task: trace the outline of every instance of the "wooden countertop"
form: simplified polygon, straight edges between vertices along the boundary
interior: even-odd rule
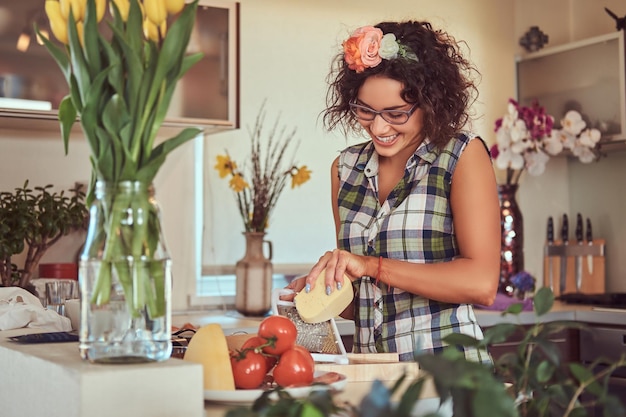
[[[610,309],[587,305],[569,304],[556,301],[551,311],[540,317],[542,321],[570,320],[603,325],[626,325],[626,309]],[[234,311],[219,311],[197,311],[175,314],[172,319],[174,325],[179,326],[187,322],[200,326],[210,323],[219,323],[226,334],[239,333],[254,333],[263,317],[246,317]],[[503,316],[501,311],[484,310],[476,308],[475,313],[479,324],[484,327],[506,322],[526,325],[535,323],[537,319],[533,311],[525,311],[517,315],[509,315]],[[352,335],[354,331],[354,325],[352,321],[338,318],[336,324],[341,335]]]
[[[338,404],[348,403],[354,406],[358,406],[361,400],[371,389],[371,382],[353,382],[348,384],[344,390],[335,395],[335,403]],[[417,415],[424,415],[427,411],[432,412],[436,412],[439,405],[439,398],[437,397],[433,386],[426,386],[422,396],[418,402],[418,406]],[[205,417],[223,417],[227,411],[236,407],[236,405],[227,405],[217,404],[209,402],[205,402]],[[451,406],[444,404],[439,414],[443,417],[452,416]]]
[[[80,359],[76,344],[63,344],[17,345],[6,341],[7,336],[29,332],[34,329],[19,329],[14,331],[0,332],[0,368],[18,377],[0,379],[0,401],[5,404],[13,404],[14,409],[7,410],[7,416],[36,415],[42,410],[33,408],[38,404],[45,404],[48,409],[47,416],[80,416],[88,407],[94,417],[95,394],[109,390],[117,395],[122,395],[118,388],[124,388],[125,384],[119,384],[120,379],[128,382],[146,372],[155,374],[145,379],[151,381],[146,391],[146,396],[162,391],[168,393],[162,398],[184,398],[190,396],[189,401],[185,401],[191,408],[184,414],[191,416],[197,411],[203,412],[206,417],[221,416],[232,406],[209,403],[198,404],[198,400],[202,401],[199,366],[172,359],[162,363],[123,367],[88,364]],[[589,306],[564,304],[557,302],[549,313],[541,317],[541,321],[564,320],[573,320],[601,325],[624,325],[626,321],[626,310],[605,309]],[[200,326],[209,323],[219,323],[227,334],[242,332],[256,332],[262,317],[245,317],[233,312],[212,312],[200,311],[173,315],[173,321],[176,326],[189,322]],[[513,322],[521,324],[533,324],[537,320],[533,312],[524,312],[517,316],[503,316],[497,311],[476,310],[478,321],[483,327],[503,322]],[[349,382],[344,391],[337,396],[338,401],[347,401],[356,406],[372,386],[370,382]],[[337,324],[342,334],[351,335],[354,327],[352,321],[338,319]],[[426,406],[434,401],[434,391],[428,391],[421,402]],[[94,394],[87,399],[83,398],[85,383],[91,387]],[[45,401],[30,401],[34,388]],[[75,403],[62,401],[69,393]],[[162,408],[169,404],[154,402]],[[140,400],[140,394],[133,396]],[[31,387],[26,392],[23,387]],[[125,403],[127,411],[130,404]],[[160,375],[161,380],[153,376]],[[176,387],[171,386],[172,381]]]

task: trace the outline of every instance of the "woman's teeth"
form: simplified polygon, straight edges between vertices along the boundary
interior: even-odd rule
[[[393,141],[397,136],[397,134],[393,135],[384,137],[376,136],[377,140],[383,143],[388,143]]]

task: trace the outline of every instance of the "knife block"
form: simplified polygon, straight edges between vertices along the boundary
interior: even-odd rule
[[[565,262],[565,289],[563,293],[574,293],[578,292],[588,294],[596,294],[605,292],[605,239],[593,239],[591,246],[585,242],[583,244],[571,243],[565,245],[560,241],[556,241],[551,245],[544,245],[544,251],[543,286],[550,287],[550,272],[552,273],[553,281],[552,289],[555,296],[561,295],[560,286],[562,262]],[[582,268],[582,278],[580,291],[577,291],[576,284],[576,257],[581,256]],[[588,266],[588,256],[593,256],[593,268],[592,273],[589,273]]]

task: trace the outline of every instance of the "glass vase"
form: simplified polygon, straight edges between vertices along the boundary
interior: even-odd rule
[[[514,287],[511,282],[511,278],[516,274],[524,270],[524,255],[523,250],[524,244],[523,217],[516,200],[516,195],[518,188],[517,184],[498,185],[498,190],[500,202],[501,220],[501,262],[500,273],[499,292],[504,293],[510,296],[514,295]]]
[[[243,258],[236,263],[236,283],[235,306],[236,310],[240,313],[247,316],[263,316],[271,309],[271,297],[273,282],[273,267],[271,262],[272,256],[272,241],[264,240],[265,232],[244,232],[246,243],[246,250]],[[268,256],[266,257],[263,250],[265,245],[268,249]]]
[[[151,185],[136,181],[124,181],[114,184],[102,182],[96,183],[94,200],[91,205],[89,225],[85,244],[80,257],[79,276],[81,295],[81,316],[79,349],[83,359],[98,363],[133,363],[167,360],[171,354],[171,260],[167,252],[161,226],[159,209]]]

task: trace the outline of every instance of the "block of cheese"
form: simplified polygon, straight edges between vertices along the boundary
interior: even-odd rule
[[[202,364],[203,366],[203,378],[205,390],[235,390],[234,378],[231,366],[227,342],[221,326],[213,323],[202,327],[198,329],[189,342],[187,349],[183,358],[184,360]]]
[[[341,289],[334,288],[330,295],[326,295],[325,280],[325,272],[322,272],[318,277],[311,291],[307,293],[303,290],[296,294],[294,301],[297,310],[302,319],[306,322],[311,323],[318,323],[326,321],[339,315],[351,302],[353,298],[353,290],[349,276],[344,276],[344,281]]]

